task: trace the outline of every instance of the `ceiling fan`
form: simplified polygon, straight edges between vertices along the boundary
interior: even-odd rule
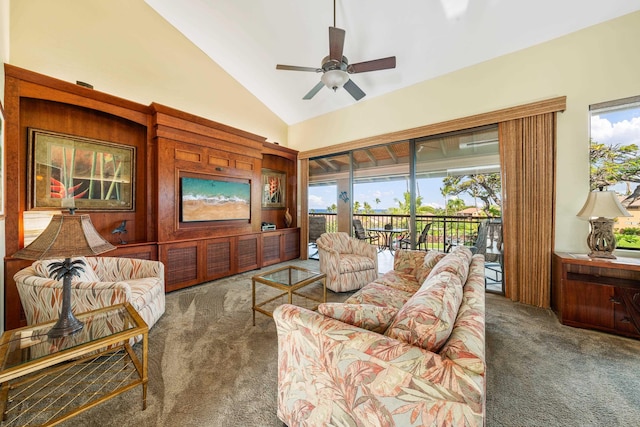
[[[349,64],[347,58],[343,55],[343,51],[345,36],[345,30],[335,27],[335,0],[334,1],[334,26],[329,28],[329,55],[322,60],[322,64],[320,68],[285,65],[277,64],[276,69],[280,70],[301,71],[322,73],[321,81],[308,92],[303,98],[305,100],[310,100],[324,85],[336,92],[338,88],[342,87],[357,101],[363,98],[366,94],[350,79],[349,74],[361,73],[365,72],[395,68],[396,64],[396,60],[395,56],[366,61],[353,64]]]

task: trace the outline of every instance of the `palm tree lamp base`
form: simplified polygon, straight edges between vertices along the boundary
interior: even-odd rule
[[[59,317],[57,322],[47,334],[49,338],[58,338],[68,336],[76,333],[83,329],[84,324],[75,317],[71,310],[71,282],[72,276],[77,275],[79,271],[83,271],[84,261],[78,260],[72,262],[70,258],[66,258],[62,263],[53,263],[50,267],[50,273],[63,273],[63,286],[62,305]]]

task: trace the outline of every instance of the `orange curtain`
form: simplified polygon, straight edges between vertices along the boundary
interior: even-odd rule
[[[511,300],[546,308],[550,306],[551,264],[554,238],[553,234],[555,173],[555,113],[548,113],[499,123],[500,157],[502,173],[503,201],[504,268],[505,295]]]

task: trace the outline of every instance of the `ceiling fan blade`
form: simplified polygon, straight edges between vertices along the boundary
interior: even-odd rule
[[[348,73],[359,73],[380,70],[387,69],[391,69],[396,67],[396,56],[391,57],[383,58],[375,60],[367,61],[354,64],[350,64],[347,68]]]
[[[339,64],[342,63],[343,51],[345,36],[345,30],[339,28],[333,27],[329,27],[329,43],[330,51],[329,58],[334,61],[338,62]]]
[[[320,68],[307,67],[295,66],[277,64],[276,67],[277,70],[284,70],[297,71],[316,72],[320,72],[323,70]]]
[[[324,86],[324,82],[320,82],[310,90],[303,98],[303,100],[309,100]]]
[[[350,78],[343,86],[346,91],[357,101],[363,98],[366,95]]]

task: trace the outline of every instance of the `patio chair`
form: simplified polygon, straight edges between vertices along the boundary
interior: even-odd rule
[[[475,244],[469,248],[473,254],[479,254],[486,255],[487,249],[487,241],[488,237],[489,225],[488,221],[481,221],[478,227],[478,233]]]
[[[423,228],[415,243],[415,249],[423,250],[421,249],[427,250],[427,239],[428,233],[433,223],[429,222]],[[405,249],[411,249],[411,240],[409,236],[399,240],[399,244],[400,248]]]
[[[469,247],[473,254],[480,254],[485,255],[486,253],[488,244],[487,243],[489,228],[489,224],[487,220],[480,222],[477,231],[477,236],[474,244]],[[452,241],[448,241],[447,244],[448,245],[445,252],[450,252],[452,248],[460,245]]]
[[[353,219],[352,223],[353,223],[355,237],[360,240],[364,240],[372,244],[378,244],[380,239],[379,235],[371,233],[366,231],[363,226],[361,220],[357,219]]]
[[[317,246],[316,241],[322,234],[326,232],[326,216],[309,216],[309,243],[311,248],[316,251],[310,254],[309,253],[309,258],[318,259],[318,250]]]

